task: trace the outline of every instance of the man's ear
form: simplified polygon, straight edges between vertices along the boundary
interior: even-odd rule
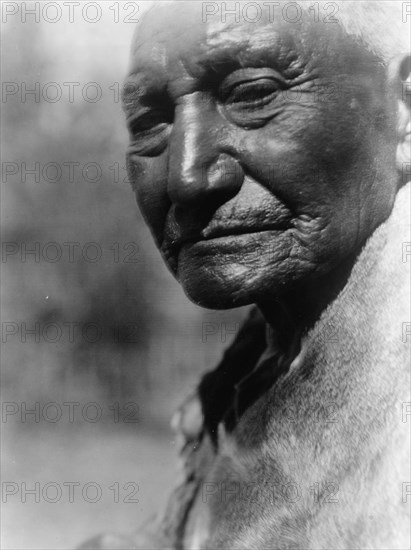
[[[398,142],[396,154],[396,164],[401,176],[401,182],[404,183],[411,179],[411,56],[408,54],[396,58],[390,63],[389,70],[389,75],[390,81],[393,86],[393,90],[397,98],[397,124]]]

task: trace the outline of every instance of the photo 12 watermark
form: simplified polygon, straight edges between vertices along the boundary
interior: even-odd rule
[[[94,81],[85,82],[73,81],[56,82],[56,81],[43,82],[35,81],[28,82],[24,81],[2,81],[2,103],[18,102],[24,104],[45,102],[43,103],[55,104],[60,102],[75,103],[84,102],[88,104],[94,104],[104,100],[110,100],[114,103],[120,103],[122,94],[122,86],[119,82],[115,82],[108,84],[104,84]]]
[[[134,24],[139,23],[141,14],[144,9],[142,2],[128,1],[117,1],[113,2],[107,1],[92,2],[87,1],[83,2],[75,1],[51,2],[27,2],[3,1],[1,4],[1,13],[2,23],[6,23],[17,20],[21,23],[44,23],[55,24],[61,22],[71,23],[73,24],[81,22],[92,24],[96,24],[103,20],[110,21],[116,23],[125,23]]]
[[[280,20],[284,22],[293,24],[300,23],[303,19],[304,15],[308,15],[313,22],[320,22],[332,24],[338,23],[337,15],[339,10],[339,5],[335,2],[285,2],[272,1],[250,2],[213,2],[203,2],[202,7],[202,21],[206,23],[217,18],[223,23],[231,22],[240,23],[256,23],[260,21],[264,21],[268,23],[272,23]]]
[[[76,241],[59,242],[55,241],[43,242],[38,241],[30,242],[22,242],[2,241],[1,258],[1,262],[6,263],[12,260],[24,263],[49,263],[54,264],[59,262],[74,263],[82,262],[95,264],[99,262],[110,263],[138,263],[142,258],[139,245],[134,242],[118,243],[120,242],[100,244],[99,242],[91,241],[83,243]]]
[[[70,321],[41,323],[40,321],[25,322],[9,321],[5,321],[1,323],[1,340],[2,344],[13,343],[25,344],[30,343],[41,344],[39,343],[54,344],[60,343],[67,344],[97,344],[101,342],[110,342],[114,344],[139,344],[143,335],[145,334],[141,321],[127,321],[123,323],[114,323],[102,324],[93,322]]]
[[[123,483],[116,481],[110,484],[104,484],[93,481],[86,482],[72,481],[62,481],[64,482],[51,481],[43,483],[37,481],[31,482],[4,481],[1,483],[2,503],[6,505],[18,501],[25,504],[38,504],[43,502],[51,504],[62,503],[76,503],[83,502],[94,504],[102,501],[118,503],[135,504],[139,503],[138,495],[139,491],[139,485],[134,481],[130,481]]]
[[[1,164],[1,182],[12,184],[18,183],[27,184],[35,183],[58,184],[96,184],[106,182],[130,184],[126,167],[123,163],[115,162],[105,165],[95,161],[89,161],[84,163],[69,160],[62,162],[57,162],[53,161],[47,162],[31,161],[33,162],[3,161]]]
[[[72,424],[81,422],[85,422],[89,424],[95,424],[99,422],[111,423],[134,424],[141,422],[140,406],[135,402],[128,402],[124,403],[116,402],[109,404],[105,403],[101,404],[95,401],[84,403],[73,401],[66,401],[61,403],[53,401],[44,403],[36,402],[25,402],[3,401],[1,404],[1,419],[2,423],[47,423],[52,424],[61,423]]]
[[[285,483],[244,481],[244,482],[229,480],[218,482],[206,482],[201,485],[201,497],[203,503],[215,502],[216,500],[220,503],[237,502],[258,503],[268,503],[272,505],[280,502],[293,504],[299,502],[305,497],[304,493],[308,493],[313,502],[317,504],[338,504],[339,484],[333,481],[321,482],[315,482],[307,487],[292,481]]]

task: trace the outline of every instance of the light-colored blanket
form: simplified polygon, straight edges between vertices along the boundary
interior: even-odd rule
[[[211,456],[210,461],[198,475],[198,489],[184,526],[183,543],[186,548],[382,548],[407,548],[410,543],[409,519],[411,498],[410,439],[411,413],[410,381],[411,337],[410,289],[411,285],[410,187],[409,183],[399,191],[391,217],[376,230],[359,255],[348,282],[335,301],[329,305],[313,328],[304,339],[301,352],[288,372],[264,395],[246,411],[231,434],[226,434],[220,425],[218,454],[214,457],[208,449],[197,451],[199,455]]]

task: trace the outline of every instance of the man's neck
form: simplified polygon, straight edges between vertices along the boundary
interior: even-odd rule
[[[285,353],[299,349],[298,343],[303,335],[312,327],[319,318],[322,312],[329,304],[333,302],[344,287],[348,279],[358,253],[358,250],[332,271],[308,283],[302,287],[297,287],[286,293],[258,305],[270,328],[273,337],[276,341],[276,346]]]

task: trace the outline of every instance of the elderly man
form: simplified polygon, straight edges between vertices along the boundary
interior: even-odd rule
[[[203,549],[405,548],[409,546],[410,477],[409,278],[410,252],[410,191],[406,176],[410,169],[410,59],[402,53],[408,49],[407,11],[401,2],[346,2],[185,3],[159,4],[148,11],[135,33],[129,75],[125,83],[124,106],[131,138],[128,154],[129,171],[138,202],[162,255],[189,297],[202,306],[219,309],[256,304],[256,309],[217,370],[208,374],[174,420],[182,439],[185,479],[172,495],[163,518],[150,533],[140,533],[128,547]],[[122,547],[119,539],[101,539],[101,547]]]

